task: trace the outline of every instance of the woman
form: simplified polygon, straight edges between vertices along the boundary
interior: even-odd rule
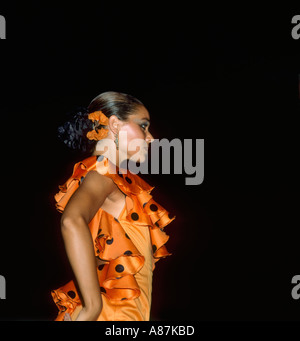
[[[169,238],[162,229],[175,218],[169,218],[167,211],[152,199],[150,193],[153,188],[137,175],[120,165],[120,157],[142,162],[146,159],[147,151],[144,147],[132,152],[128,147],[133,140],[144,141],[146,147],[154,140],[149,130],[150,122],[149,112],[140,101],[129,95],[116,92],[105,92],[96,97],[90,104],[87,110],[78,112],[67,122],[59,128],[59,136],[69,147],[89,153],[89,157],[75,164],[72,175],[63,186],[59,186],[60,190],[55,196],[57,210],[63,213],[61,219],[61,229],[67,255],[74,273],[75,280],[52,292],[53,299],[59,309],[56,321],[67,320],[85,321],[89,320],[108,321],[149,320],[151,303],[152,277],[155,262],[162,257],[169,255],[164,245]],[[116,148],[110,148],[109,153],[103,151],[103,142],[106,146],[109,141]],[[127,143],[123,143],[119,137],[121,133],[127,135]]]

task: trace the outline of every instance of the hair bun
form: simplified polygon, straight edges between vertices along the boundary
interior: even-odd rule
[[[94,147],[95,141],[88,140],[86,137],[87,132],[93,129],[93,125],[92,121],[88,119],[88,109],[84,107],[78,107],[74,110],[66,114],[66,121],[61,125],[57,128],[58,137],[66,146],[72,149],[77,151],[86,152],[90,150],[93,145]]]
[[[131,114],[140,106],[143,106],[143,103],[131,95],[113,91],[109,91],[102,93],[93,99],[89,105],[88,108],[80,106],[68,113],[65,122],[58,127],[58,136],[61,141],[72,150],[75,150],[81,152],[86,155],[93,152],[97,143],[97,140],[91,140],[87,137],[87,133],[94,130],[93,121],[88,118],[88,114],[100,111],[109,119],[114,114],[120,121],[126,121]]]

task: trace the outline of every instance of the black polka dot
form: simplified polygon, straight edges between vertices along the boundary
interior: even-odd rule
[[[128,299],[126,298],[122,298],[121,301]]]
[[[82,183],[84,179],[83,175],[80,180],[80,183]]]
[[[128,177],[126,175],[125,179],[130,185],[132,182],[132,180]]]
[[[124,271],[124,266],[120,264],[118,264],[115,268],[116,272],[120,273]]]
[[[134,211],[131,215],[132,220],[136,220],[135,221],[139,219],[139,215],[135,212]]]
[[[106,291],[104,287],[100,287],[100,291],[104,293],[106,293]]]
[[[72,291],[69,291],[67,292],[68,296],[72,298],[73,300],[76,296],[76,293],[75,292],[71,290]]]
[[[101,238],[104,237],[104,234],[101,234],[97,237]]]
[[[99,235],[102,230],[101,228],[99,229],[97,234]]]
[[[124,252],[124,255],[131,255],[133,253],[129,250],[128,250]]]
[[[157,249],[157,246],[156,245],[152,245],[153,254],[154,253],[155,253]]]
[[[143,209],[147,203],[146,201],[143,205]]]
[[[150,205],[150,210],[153,211],[157,211],[158,209],[157,205],[153,204]]]
[[[112,238],[113,239],[106,240],[106,244],[111,245],[112,244],[114,239]]]
[[[130,238],[127,233],[125,233],[125,237],[129,239],[130,239]]]
[[[155,222],[155,224],[158,228],[159,226],[158,222]]]
[[[98,270],[100,271],[104,268],[105,264],[102,264],[98,266]]]

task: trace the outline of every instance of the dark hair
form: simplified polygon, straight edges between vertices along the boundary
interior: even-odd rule
[[[133,114],[139,106],[143,106],[143,103],[131,95],[112,91],[102,93],[93,99],[87,108],[79,107],[74,111],[67,114],[67,119],[62,125],[58,127],[58,138],[63,141],[65,145],[74,150],[87,154],[93,153],[97,141],[93,140],[89,140],[86,136],[87,132],[93,130],[93,122],[88,119],[88,114],[97,111],[102,111],[108,118],[113,115],[117,116],[120,120],[125,121],[127,120],[129,115]]]

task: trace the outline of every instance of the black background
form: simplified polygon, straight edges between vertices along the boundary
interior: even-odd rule
[[[157,263],[154,274],[152,320],[199,320],[203,321],[274,320],[299,320],[300,303],[291,297],[292,277],[300,273],[298,211],[299,184],[297,167],[299,98],[298,77],[300,66],[300,40],[293,40],[291,18],[300,12],[300,8],[272,6],[264,10],[259,6],[197,5],[178,3],[167,6],[150,2],[98,2],[67,5],[49,5],[27,2],[0,9],[7,22],[7,39],[0,41],[1,82],[1,107],[2,197],[0,274],[6,277],[7,299],[0,301],[0,320],[54,320],[57,311],[49,292],[69,281],[71,274],[59,230],[59,213],[55,210],[53,196],[69,176],[78,157],[70,152],[57,140],[56,130],[65,113],[80,105],[86,105],[101,92],[111,90],[129,93],[140,99],[150,111],[152,135],[156,138],[205,139],[205,180],[200,186],[185,186],[185,175],[148,175],[143,177],[155,188],[152,195],[159,203],[176,216],[176,220],[165,229],[170,236],[167,246],[173,255]]]

